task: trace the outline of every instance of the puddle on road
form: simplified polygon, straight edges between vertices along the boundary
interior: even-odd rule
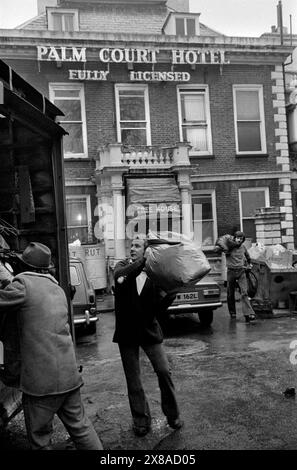
[[[194,339],[186,338],[181,339],[183,340],[171,339],[165,339],[165,347],[170,349],[170,354],[172,354],[180,356],[196,354],[196,353],[204,351],[210,346],[205,342]]]
[[[280,341],[273,340],[269,341],[265,340],[258,340],[260,341],[256,341],[249,344],[249,347],[257,349],[262,352],[268,352],[266,351],[276,350],[284,348],[288,348],[289,350],[290,344],[291,343],[286,340],[278,340]]]

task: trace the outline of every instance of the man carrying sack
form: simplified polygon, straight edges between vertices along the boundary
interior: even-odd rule
[[[118,343],[127,384],[129,402],[133,421],[133,429],[135,434],[140,437],[144,436],[151,430],[151,415],[148,402],[141,382],[139,356],[140,348],[144,351],[151,363],[157,376],[161,394],[161,408],[167,419],[169,426],[174,429],[182,428],[182,423],[176,397],[169,364],[166,354],[162,345],[163,339],[162,331],[156,317],[166,310],[174,299],[175,295],[167,295],[159,289],[149,277],[144,269],[146,261],[145,251],[147,247],[147,240],[139,238],[132,239],[130,254],[130,259],[123,260],[117,263],[114,273],[115,279],[115,304],[116,326],[113,341]]]
[[[225,235],[217,240],[215,250],[217,252],[223,252],[226,254],[227,274],[227,301],[229,312],[231,319],[236,319],[235,291],[237,286],[240,288],[242,307],[243,314],[247,323],[251,322],[255,320],[255,313],[251,305],[248,295],[248,287],[246,275],[246,269],[250,269],[250,264],[251,260],[247,250],[243,243],[245,239],[244,232],[236,231],[233,237],[230,235]]]

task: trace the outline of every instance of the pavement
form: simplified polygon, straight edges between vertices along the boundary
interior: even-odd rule
[[[242,315],[240,302],[236,321],[231,321],[225,304],[215,312],[211,328],[202,328],[196,315],[178,315],[170,320],[164,332],[164,346],[171,366],[177,397],[185,425],[181,430],[173,430],[168,426],[160,405],[160,393],[156,376],[144,353],[140,355],[143,385],[149,401],[152,417],[152,430],[144,437],[134,437],[125,380],[118,348],[112,341],[114,327],[113,296],[103,296],[98,302],[100,312],[96,335],[78,335],[76,348],[78,365],[82,365],[84,384],[82,394],[87,413],[103,443],[105,450],[112,451],[137,450],[159,452],[173,450],[177,453],[190,450],[297,450],[297,408],[294,394],[284,394],[287,389],[295,389],[297,385],[297,315],[271,318],[259,318],[255,324],[246,324]],[[28,450],[23,414],[19,413],[0,434],[0,448],[7,450]],[[58,417],[54,423],[53,445],[56,450],[74,450],[73,444]]]

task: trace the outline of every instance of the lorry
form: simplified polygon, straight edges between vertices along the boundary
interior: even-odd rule
[[[71,288],[70,283],[64,179],[64,166],[62,144],[63,135],[67,133],[55,121],[56,117],[63,114],[59,109],[4,62],[0,60],[0,213],[0,250],[8,257],[10,252],[22,252],[29,242],[36,241],[43,243],[51,249],[53,262],[55,267],[55,276],[65,292],[69,306],[69,324],[74,339],[73,315],[70,294]],[[20,407],[20,391],[6,386],[0,381],[0,425],[7,423]],[[0,352],[5,355],[5,348],[0,344]]]

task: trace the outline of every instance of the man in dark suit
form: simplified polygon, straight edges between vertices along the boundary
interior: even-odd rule
[[[175,297],[167,295],[156,286],[147,276],[145,270],[145,251],[147,247],[147,241],[136,237],[131,243],[130,260],[122,260],[115,266],[115,304],[116,326],[113,341],[118,343],[127,383],[129,402],[133,420],[133,430],[137,436],[145,436],[151,428],[151,418],[149,406],[141,382],[140,374],[139,351],[141,347],[148,357],[157,375],[161,394],[161,406],[169,425],[174,429],[179,429],[182,425],[179,415],[179,411],[177,403],[168,360],[162,345],[163,337],[162,331],[156,317],[167,309]]]

